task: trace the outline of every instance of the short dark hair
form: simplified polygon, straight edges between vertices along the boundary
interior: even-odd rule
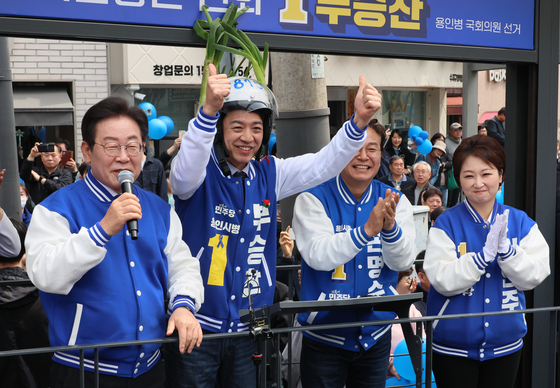
[[[10,220],[14,226],[18,234],[21,245],[20,251],[18,255],[13,257],[7,257],[0,255],[0,262],[7,264],[15,263],[19,262],[25,253],[25,249],[24,242],[27,230],[26,225],[21,221],[10,217]]]
[[[86,173],[88,170],[90,166],[90,163],[82,162],[78,168],[79,175],[83,177]]]
[[[394,155],[390,158],[389,159],[389,165],[391,165],[395,162],[394,161],[399,159],[399,160],[403,161],[404,164],[404,158],[400,155]]]
[[[417,273],[424,272],[423,268],[423,264],[425,257],[425,250],[423,250],[416,256],[415,263],[415,269]]]
[[[497,140],[489,136],[476,135],[471,137],[467,138],[462,141],[454,152],[452,161],[454,177],[460,188],[461,185],[460,180],[460,175],[462,167],[466,159],[470,156],[477,157],[487,164],[496,167],[502,176],[502,183],[505,179],[506,163],[505,152]]]
[[[398,281],[399,283],[401,279],[406,276],[410,276],[413,272],[412,266],[411,268],[407,270],[401,271],[398,272]]]
[[[97,126],[99,122],[112,118],[127,117],[136,122],[140,129],[142,143],[146,142],[148,134],[148,120],[146,115],[141,108],[134,106],[129,106],[128,102],[122,98],[118,97],[108,97],[89,108],[83,118],[81,128],[83,139],[92,149],[94,145]]]
[[[506,113],[506,107],[502,107],[498,112],[497,116],[498,115],[503,115],[501,114],[505,115]]]
[[[58,138],[55,142],[55,144],[64,144],[67,151],[68,149],[68,151],[72,150],[70,144],[70,142],[66,139],[62,138]]]
[[[435,195],[438,195],[443,202],[443,196],[442,192],[437,188],[433,187],[427,189],[422,193],[422,197],[423,201],[427,201],[427,199]]]
[[[448,209],[446,206],[440,206],[432,211],[431,216],[430,214],[431,221],[435,221],[444,211]]]
[[[434,134],[431,139],[430,142],[431,140],[432,145],[434,145],[436,141],[445,141],[445,135],[439,132],[435,134]],[[439,140],[439,139],[443,139],[444,140]]]
[[[379,135],[381,143],[385,140],[385,128],[379,123],[377,119],[373,118],[369,123],[368,126],[371,128]],[[381,144],[380,144],[381,147],[383,145]]]

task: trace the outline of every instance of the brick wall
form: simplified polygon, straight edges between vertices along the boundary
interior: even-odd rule
[[[20,38],[14,38],[10,45],[11,50],[10,58],[13,81],[74,81],[74,96],[76,135],[76,162],[81,161],[82,157],[79,147],[82,141],[80,124],[83,116],[89,107],[108,96],[110,88],[108,74],[107,43]]]

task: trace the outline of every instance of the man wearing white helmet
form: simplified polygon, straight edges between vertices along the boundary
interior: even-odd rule
[[[170,180],[175,199],[175,206],[184,227],[183,240],[198,254],[205,290],[205,302],[195,315],[205,333],[243,332],[249,329],[248,324],[240,321],[239,310],[249,308],[249,294],[255,308],[272,305],[275,287],[276,237],[276,205],[277,201],[317,185],[337,175],[364,144],[364,132],[370,119],[381,108],[381,96],[373,86],[366,84],[364,77],[360,77],[360,86],[355,102],[355,114],[342,128],[329,144],[317,153],[283,159],[268,156],[259,162],[263,148],[267,145],[277,107],[275,97],[267,87],[253,80],[241,77],[228,78],[210,65],[206,101],[184,135],[181,149],[172,164]],[[209,387],[221,386],[246,388],[255,386],[255,368],[250,358],[257,348],[248,335],[218,340],[206,340],[190,354],[180,354],[174,345],[166,348],[166,374],[168,387]]]

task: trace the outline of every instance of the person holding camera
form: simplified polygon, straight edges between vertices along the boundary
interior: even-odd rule
[[[28,156],[22,163],[20,170],[20,177],[24,180],[34,204],[38,204],[54,192],[59,189],[72,183],[72,173],[67,169],[61,169],[59,165],[61,158],[61,150],[60,146],[50,143],[49,144],[35,143]],[[37,156],[41,156],[42,165],[38,166],[34,166],[34,161]]]

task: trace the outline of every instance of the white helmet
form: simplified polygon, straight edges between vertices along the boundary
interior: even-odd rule
[[[267,86],[256,80],[245,77],[229,77],[231,88],[229,95],[224,98],[224,104],[220,112],[220,118],[217,125],[217,133],[215,139],[215,144],[222,149],[219,153],[219,160],[223,152],[224,157],[228,157],[229,155],[223,141],[223,137],[222,122],[227,113],[236,110],[244,110],[248,112],[254,112],[260,115],[263,121],[263,136],[262,145],[266,149],[270,136],[274,122],[274,116],[278,117],[278,107],[276,99],[274,95]],[[255,158],[260,159],[262,151],[262,147],[257,153]],[[223,167],[224,175],[230,175]]]

